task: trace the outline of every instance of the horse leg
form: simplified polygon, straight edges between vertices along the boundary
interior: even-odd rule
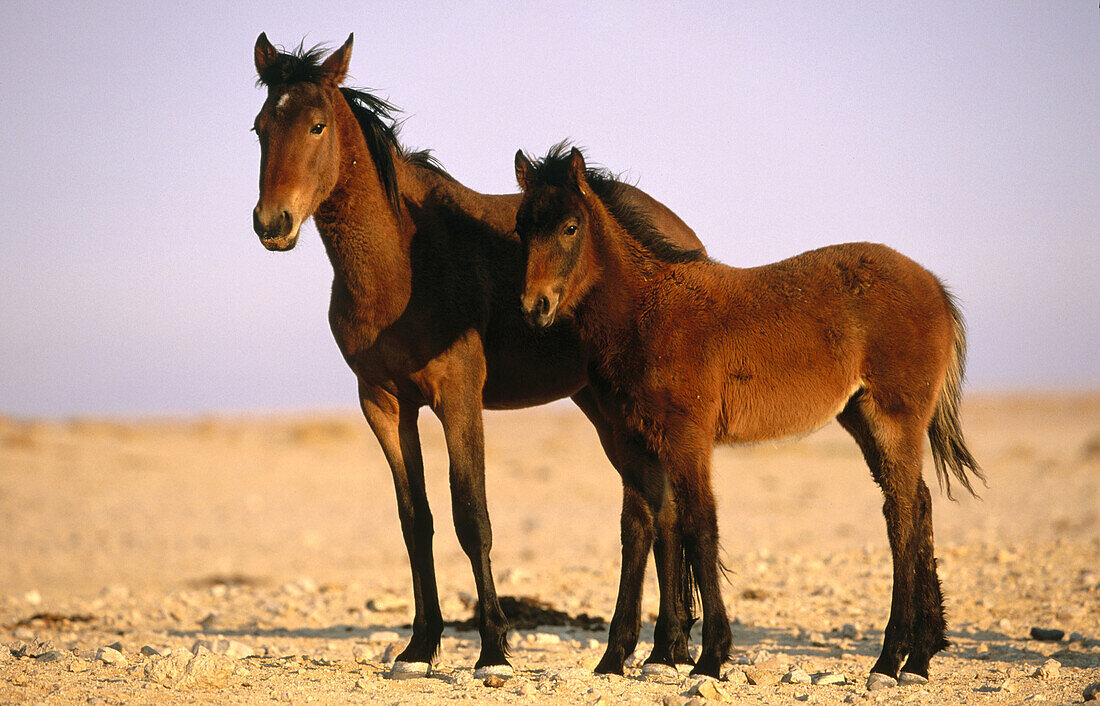
[[[941,586],[937,571],[933,547],[933,536],[931,512],[931,494],[923,479],[919,479],[917,503],[914,514],[914,521],[918,538],[914,595],[915,619],[909,653],[900,675],[901,682],[921,683],[927,680],[929,663],[933,655],[949,646],[945,635],[946,627]]]
[[[902,662],[910,650],[915,620],[914,597],[917,580],[917,554],[921,544],[914,515],[919,503],[921,436],[906,426],[867,409],[874,404],[861,396],[852,399],[838,417],[838,421],[856,440],[884,497],[883,509],[893,564],[893,584],[890,614],[885,630],[883,646],[868,683],[881,682],[883,677],[888,678],[887,685],[897,679]]]
[[[408,646],[395,660],[395,671],[407,676],[426,674],[438,651],[443,627],[435,575],[432,547],[433,521],[425,492],[423,465],[417,426],[418,407],[414,405],[401,402],[382,390],[360,386],[361,408],[389,463],[393,477],[402,532],[410,560],[415,608],[412,637]]]
[[[625,660],[636,648],[640,630],[640,607],[646,561],[653,539],[653,519],[650,509],[641,492],[628,483],[624,483],[623,504],[621,520],[622,563],[618,594],[614,614],[611,623],[606,651],[594,671],[601,674],[609,673],[623,674]]]
[[[693,614],[693,584],[689,573],[685,574],[677,514],[670,495],[666,493],[656,520],[653,546],[660,596],[659,611],[654,633],[654,650],[645,662],[671,665],[682,664],[694,664],[688,649],[688,636],[695,621]],[[628,498],[625,482],[624,453],[619,448],[609,423],[600,410],[590,387],[585,387],[571,398],[594,425],[608,459],[624,479],[623,515],[628,512],[628,503],[638,502]]]
[[[732,641],[732,634],[721,594],[717,515],[710,477],[710,459],[711,439],[705,434],[698,434],[694,437],[682,434],[675,442],[676,449],[672,451],[668,464],[669,479],[679,512],[685,554],[699,586],[703,613],[702,650],[692,673],[717,678],[724,663],[728,657]]]
[[[479,603],[479,630],[482,641],[481,653],[476,663],[475,677],[482,678],[493,674],[510,675],[513,671],[507,660],[507,620],[500,606],[491,570],[490,555],[492,536],[485,491],[484,446],[481,405],[481,386],[472,384],[468,379],[442,395],[435,409],[443,427],[450,464],[449,474],[453,519],[459,543],[471,562]]]

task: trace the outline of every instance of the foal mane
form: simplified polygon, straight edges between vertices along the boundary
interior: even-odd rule
[[[704,250],[690,250],[677,245],[656,228],[648,212],[631,201],[627,192],[627,184],[617,175],[604,168],[586,166],[585,177],[588,184],[606,206],[620,226],[642,246],[647,252],[660,261],[673,264],[708,260]],[[568,184],[571,143],[567,140],[554,145],[543,159],[533,159],[528,156],[534,168],[531,174],[531,184],[563,187]]]
[[[398,138],[400,123],[396,117],[401,111],[395,105],[365,89],[360,89],[340,86],[339,90],[360,126],[379,177],[391,206],[397,210],[401,202],[394,159],[394,154],[406,163],[428,170],[453,181],[453,178],[428,149],[411,151],[401,145]],[[320,83],[325,76],[321,61],[328,51],[322,44],[307,49],[301,44],[294,52],[279,52],[277,60],[268,65],[258,79],[258,84],[269,88],[300,83]]]

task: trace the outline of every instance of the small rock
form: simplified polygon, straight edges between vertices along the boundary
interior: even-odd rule
[[[383,597],[368,600],[366,604],[366,608],[374,612],[393,612],[407,609],[409,605],[408,599],[395,597]]]
[[[254,651],[251,647],[240,642],[221,638],[215,639],[204,639],[196,641],[191,650],[193,654],[198,654],[200,650],[204,649],[216,655],[222,655],[231,659],[242,659],[253,655]]]
[[[107,664],[118,666],[125,666],[127,663],[126,657],[118,650],[107,646],[99,648],[96,654],[96,659]]]
[[[235,628],[236,626],[235,622],[223,615],[216,613],[210,613],[199,622],[204,632],[208,633],[227,632]]]
[[[854,624],[848,623],[841,628],[841,636],[847,639],[858,639],[861,637],[861,633]]]
[[[365,664],[373,661],[374,650],[366,645],[358,644],[353,647],[352,651],[353,659],[360,664]]]
[[[387,643],[401,640],[400,636],[397,632],[390,630],[380,630],[369,633],[366,639],[372,642],[383,642]]]
[[[1057,678],[1060,672],[1061,663],[1053,659],[1047,659],[1032,675],[1033,678],[1044,680]]]
[[[788,683],[805,684],[812,683],[812,678],[808,673],[801,669],[795,668],[782,677],[781,681],[784,683]]]
[[[120,641],[116,641],[116,642],[108,644],[106,647],[113,649],[121,653],[125,652],[122,644]]]
[[[780,678],[776,673],[770,670],[751,667],[743,670],[749,685],[766,686],[778,683]]]
[[[1095,682],[1085,687],[1082,693],[1084,701],[1095,701],[1100,700],[1100,682]]]
[[[726,702],[731,700],[730,696],[715,679],[707,679],[697,684],[689,695],[696,695],[709,701]]]
[[[23,596],[23,601],[33,606],[39,605],[42,601],[42,597],[39,591],[35,590],[27,591]]]
[[[813,675],[811,678],[814,685],[842,685],[847,683],[846,677],[844,675],[831,672],[826,672]]]
[[[446,678],[447,683],[459,688],[463,688],[470,685],[474,680],[472,673],[466,670],[457,670]]]
[[[144,656],[154,657],[163,656],[165,653],[149,645],[143,645],[140,649],[140,653]]]
[[[381,661],[387,664],[396,661],[397,656],[403,651],[403,643],[399,641],[389,644],[382,653]]]
[[[988,644],[983,642],[978,645],[975,650],[975,655],[980,659],[989,659],[991,655],[990,654],[990,648]]]
[[[506,680],[500,676],[496,675],[490,675],[483,680],[483,685],[492,688],[500,688],[504,686],[506,682]]]
[[[745,676],[745,671],[737,667],[730,667],[722,676],[722,681],[727,682],[734,685],[747,684],[749,683],[749,678]]]
[[[365,678],[359,678],[355,684],[355,688],[362,690],[368,689],[369,683]]]
[[[821,647],[828,646],[831,644],[826,638],[824,634],[818,631],[806,633],[805,638],[811,645]]]
[[[36,661],[46,663],[59,661],[65,658],[66,653],[55,650],[51,650],[39,655],[35,659]]]
[[[1064,631],[1056,629],[1047,629],[1035,627],[1032,627],[1030,631],[1030,638],[1041,641],[1060,641],[1065,635]]]
[[[71,661],[67,667],[68,671],[75,673],[81,673],[90,669],[92,664],[87,661],[79,658]]]

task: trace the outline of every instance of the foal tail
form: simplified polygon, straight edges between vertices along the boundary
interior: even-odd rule
[[[935,468],[941,490],[946,492],[949,499],[954,500],[951,490],[949,471],[974,497],[979,497],[972,485],[967,471],[987,485],[986,478],[965,443],[959,418],[959,407],[966,352],[965,324],[953,296],[944,288],[944,293],[952,319],[954,334],[953,347],[943,386],[940,392],[929,427],[928,432]]]

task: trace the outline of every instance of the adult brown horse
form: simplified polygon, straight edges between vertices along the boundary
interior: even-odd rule
[[[516,177],[525,194],[517,216],[517,230],[527,252],[523,307],[534,324],[545,328],[559,318],[571,319],[591,357],[589,384],[622,454],[630,458],[624,480],[648,501],[651,515],[659,515],[667,484],[678,505],[682,540],[702,594],[704,646],[694,671],[716,677],[730,649],[731,635],[719,587],[718,532],[710,472],[714,443],[752,442],[811,431],[836,417],[858,444],[882,492],[894,573],[892,604],[882,651],[868,681],[871,688],[903,681],[926,681],[930,657],[946,646],[942,599],[933,550],[930,494],[921,474],[922,439],[927,432],[940,482],[950,490],[948,471],[971,490],[967,471],[985,480],[963,440],[957,414],[965,350],[963,321],[952,299],[934,275],[886,246],[858,243],[821,248],[772,265],[746,269],[731,268],[680,248],[646,224],[621,220],[576,151],[555,151],[536,165],[517,152]],[[624,551],[623,585],[601,671],[618,672],[637,639],[636,613],[649,534],[640,533]]]
[[[521,248],[513,230],[520,195],[481,195],[456,182],[426,152],[408,153],[397,141],[390,104],[368,93],[341,87],[351,56],[352,38],[325,59],[317,49],[283,54],[261,33],[255,46],[255,67],[268,96],[254,123],[261,147],[260,196],[254,211],[254,229],[268,250],[288,250],[295,245],[302,222],[312,215],[334,270],[329,322],[338,346],[357,378],[362,411],[381,445],[393,473],[403,535],[410,558],[415,606],[412,640],[395,662],[394,676],[426,675],[438,648],[443,627],[432,558],[433,521],[426,497],[417,422],[418,410],[427,404],[442,422],[449,458],[453,517],[459,542],[471,561],[478,595],[482,649],[477,664],[481,674],[512,670],[507,661],[506,621],[499,605],[490,568],[491,530],[486,506],[481,408],[524,408],[571,396],[595,425],[614,465],[623,471],[586,383],[584,353],[571,329],[537,334],[525,325],[515,298],[522,285]],[[665,634],[682,635],[682,626],[690,624],[690,574],[684,571],[672,510],[659,519],[655,549],[662,589],[661,613],[655,639],[681,662],[690,662],[685,641],[672,642]],[[624,198],[687,248],[702,248],[694,233],[668,209],[639,190],[627,186]],[[634,517],[646,507],[630,486],[624,486],[624,517]]]

